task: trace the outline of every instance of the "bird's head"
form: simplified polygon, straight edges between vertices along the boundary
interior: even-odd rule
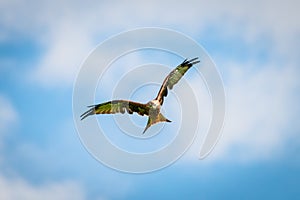
[[[157,110],[160,110],[161,105],[160,104],[158,100],[152,100],[147,103],[148,104],[150,108]]]

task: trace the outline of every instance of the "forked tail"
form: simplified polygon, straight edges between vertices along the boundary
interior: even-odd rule
[[[147,124],[143,132],[143,135],[150,126],[160,122],[171,122],[171,120],[170,120],[165,117],[160,113],[157,115],[153,116],[149,115]]]

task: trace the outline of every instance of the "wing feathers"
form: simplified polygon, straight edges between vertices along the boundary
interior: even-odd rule
[[[156,98],[160,103],[162,105],[165,97],[168,95],[168,89],[170,89],[170,91],[173,87],[182,77],[188,70],[190,68],[195,64],[199,63],[198,57],[188,60],[186,59],[172,71],[170,73],[165,79],[160,89]]]
[[[99,114],[111,114],[120,113],[124,114],[127,110],[127,113],[132,114],[133,112],[137,112],[140,115],[148,115],[149,113],[149,108],[145,105],[147,104],[143,104],[131,101],[123,100],[115,100],[111,101],[95,105],[87,106],[91,108],[89,110],[85,112],[80,116],[82,120],[90,115]]]

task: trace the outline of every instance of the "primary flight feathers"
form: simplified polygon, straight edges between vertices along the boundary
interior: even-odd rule
[[[169,75],[165,78],[156,98],[152,100],[145,104],[131,101],[127,100],[115,100],[95,105],[87,106],[91,108],[80,116],[82,120],[87,117],[91,115],[98,114],[106,114],[125,113],[125,111],[130,114],[135,112],[142,116],[145,115],[149,116],[147,124],[143,132],[144,133],[150,126],[159,122],[172,122],[169,120],[160,113],[160,109],[163,104],[165,98],[168,94],[168,89],[172,89],[173,87],[190,68],[195,64],[200,62],[197,57],[189,60],[185,59],[182,63],[169,73]]]

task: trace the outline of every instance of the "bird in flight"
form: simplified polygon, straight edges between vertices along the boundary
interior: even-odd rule
[[[99,104],[95,105],[87,106],[91,108],[85,112],[80,116],[82,120],[91,115],[98,114],[111,114],[120,113],[124,114],[126,110],[128,114],[132,114],[135,112],[142,116],[148,116],[148,121],[143,133],[143,135],[150,126],[160,122],[172,122],[164,116],[162,114],[160,111],[162,105],[164,101],[164,97],[166,97],[168,93],[168,89],[172,89],[173,87],[190,68],[195,64],[200,62],[197,57],[189,60],[185,59],[182,63],[169,73],[169,75],[165,78],[156,98],[152,100],[145,104],[137,102],[126,100],[114,100]]]

